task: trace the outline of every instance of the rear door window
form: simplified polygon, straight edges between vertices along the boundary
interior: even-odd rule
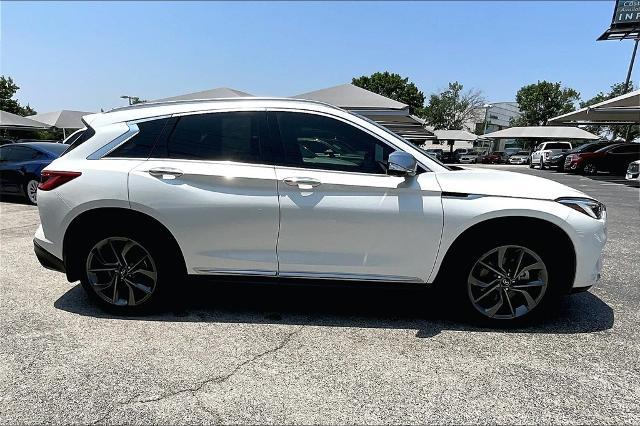
[[[163,147],[160,154],[168,158],[217,161],[230,161],[250,163],[259,163],[261,159],[261,136],[266,130],[266,120],[264,112],[244,111],[240,112],[226,112],[188,115],[180,117]]]

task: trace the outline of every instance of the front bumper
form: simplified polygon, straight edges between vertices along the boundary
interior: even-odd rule
[[[34,251],[38,260],[42,266],[48,269],[64,273],[65,269],[63,261],[47,251],[37,243],[34,238]]]

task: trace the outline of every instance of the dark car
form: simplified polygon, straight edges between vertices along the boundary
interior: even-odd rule
[[[506,162],[506,158],[505,153],[500,151],[496,151],[496,152],[489,153],[485,155],[478,157],[478,162],[485,164],[501,164]]]
[[[556,168],[556,171],[561,172],[565,171],[565,161],[567,156],[571,154],[593,152],[610,145],[616,144],[616,142],[606,141],[604,142],[600,142],[588,143],[572,149],[572,150],[565,152],[559,153],[551,157],[546,163],[550,168]]]
[[[455,154],[449,151],[444,151],[442,154],[441,162],[447,164],[451,164],[456,162],[456,158]]]
[[[425,152],[429,155],[436,158],[438,161],[442,161],[443,159],[443,155],[444,151],[443,149],[431,148],[430,149],[426,149]]]
[[[0,146],[0,193],[7,194],[21,195],[25,196],[30,203],[36,204],[37,200],[37,188],[40,181],[40,176],[41,170],[62,154],[69,146],[65,144],[44,142],[34,142],[30,143],[17,143]]]
[[[600,172],[607,172],[618,175],[624,175],[629,164],[634,161],[640,159],[640,144],[636,143],[623,143],[606,146],[594,152],[584,152],[571,154],[566,157],[565,164],[565,170],[569,171],[578,172],[588,175],[594,175]]]

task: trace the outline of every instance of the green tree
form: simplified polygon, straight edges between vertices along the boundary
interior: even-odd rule
[[[555,116],[570,112],[574,109],[574,103],[579,100],[580,94],[575,89],[562,87],[560,82],[555,83],[544,81],[539,82],[522,87],[517,93],[516,100],[522,114],[516,119],[511,121],[511,125],[516,126],[540,126],[547,125],[548,121]]]
[[[377,72],[369,76],[354,77],[351,84],[403,103],[409,105],[411,113],[417,114],[421,114],[424,107],[425,98],[424,94],[420,91],[414,83],[410,82],[408,78],[404,78],[398,74],[390,73],[386,72]]]
[[[584,127],[588,131],[611,139],[615,139],[618,137],[625,137],[629,142],[640,135],[640,125],[589,125]],[[630,86],[626,92],[624,83],[616,83],[611,86],[609,92],[600,92],[593,97],[580,103],[580,108],[588,107],[615,97],[620,96],[630,91],[635,90],[633,83],[631,81]]]
[[[0,77],[0,110],[23,116],[33,115],[37,112],[28,105],[23,107],[16,99],[12,99],[15,94],[20,88],[20,87],[16,85],[11,77],[5,77],[4,75]]]
[[[474,118],[478,110],[485,103],[480,91],[476,90],[469,90],[463,93],[463,85],[456,81],[448,84],[448,88],[440,93],[431,95],[424,116],[427,122],[437,130],[441,129],[458,130],[463,129],[464,125]]]

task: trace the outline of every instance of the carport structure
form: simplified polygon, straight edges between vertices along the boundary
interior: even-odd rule
[[[417,145],[422,145],[426,142],[436,139],[434,134],[425,128],[425,121],[415,116],[411,115],[409,105],[397,101],[351,84],[340,85],[292,96],[292,98],[318,101],[330,104],[364,116],[372,120]]]
[[[46,129],[52,126],[45,123],[35,120],[31,118],[24,117],[11,113],[4,111],[0,111],[0,129],[23,130],[29,130]]]
[[[63,138],[66,138],[66,130],[76,130],[85,127],[85,125],[82,121],[82,116],[93,114],[92,112],[69,110],[62,110],[38,114],[27,117],[30,119],[39,121],[45,123],[50,127],[54,127],[63,130]]]
[[[548,121],[558,124],[583,125],[621,125],[640,124],[640,90],[636,90],[614,98],[565,114],[555,117]]]
[[[483,138],[502,140],[511,139],[556,140],[580,140],[584,141],[601,139],[597,136],[580,128],[565,126],[530,126],[526,127],[513,127],[490,133],[483,135]],[[499,142],[497,151],[504,151],[504,145]]]

